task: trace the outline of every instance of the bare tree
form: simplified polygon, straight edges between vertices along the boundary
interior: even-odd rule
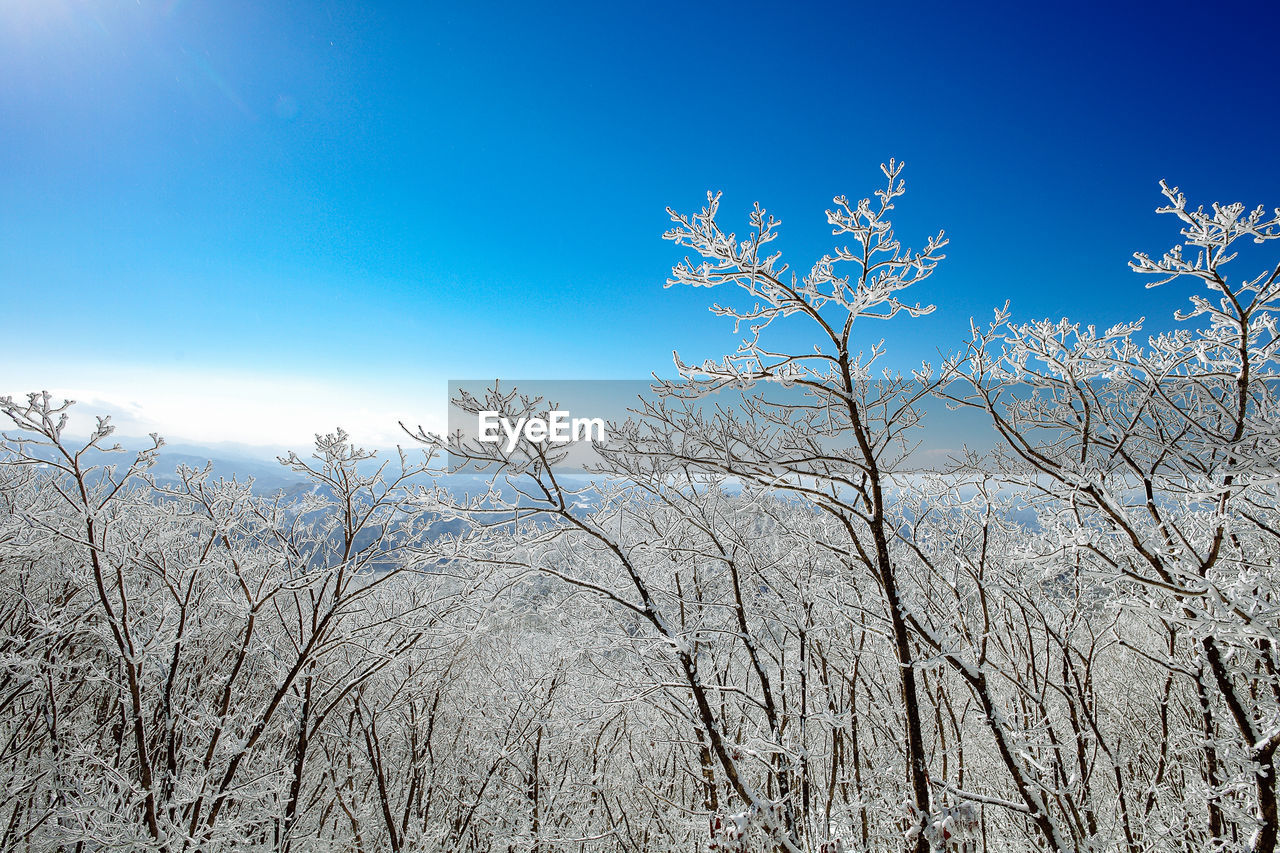
[[[1179,220],[1183,242],[1155,260],[1139,252],[1132,269],[1157,279],[1150,287],[1188,279],[1202,289],[1190,294],[1191,308],[1177,319],[1200,324],[1138,340],[1139,322],[1100,331],[1065,320],[1014,324],[1006,307],[987,328],[975,328],[968,361],[972,393],[955,398],[984,408],[1012,455],[1006,468],[1035,500],[1043,523],[1056,525],[1063,535],[1062,551],[1086,555],[1097,589],[1124,589],[1124,606],[1147,613],[1156,627],[1156,645],[1128,642],[1134,654],[1163,665],[1170,685],[1177,681],[1199,699],[1193,736],[1203,742],[1201,769],[1207,803],[1198,833],[1207,844],[1272,853],[1277,841],[1275,755],[1280,739],[1274,620],[1276,360],[1275,308],[1280,295],[1280,267],[1273,263],[1257,275],[1232,281],[1225,272],[1245,240],[1261,245],[1280,237],[1280,215],[1235,204],[1190,210],[1182,193],[1162,183],[1167,204],[1158,210]],[[1162,746],[1151,791],[1168,783],[1169,751]],[[1170,723],[1164,706],[1155,710],[1165,730]],[[1159,797],[1153,794],[1141,808],[1147,814]]]
[[[904,189],[901,164],[892,161],[881,169],[888,183],[871,198],[852,203],[841,195],[826,216],[835,236],[851,241],[819,259],[801,279],[766,248],[777,236],[778,222],[757,204],[749,218],[753,231],[741,243],[717,223],[719,195],[708,195],[708,204],[696,217],[670,213],[675,226],[665,237],[696,252],[703,259],[675,265],[669,285],[736,288],[751,306],[714,305],[713,313],[733,319],[737,331],[745,323],[747,334],[733,355],[695,367],[676,361],[685,382],[664,387],[668,400],[651,406],[645,415],[686,440],[678,447],[657,441],[652,452],[669,453],[700,467],[801,496],[837,520],[845,530],[848,561],[870,573],[880,587],[891,628],[903,712],[906,777],[912,811],[909,848],[925,853],[931,799],[913,647],[898,569],[891,554],[890,481],[906,450],[904,433],[919,424],[918,404],[935,381],[926,365],[909,380],[876,368],[884,346],[854,337],[868,321],[929,314],[934,307],[902,302],[900,292],[932,275],[948,242],[940,231],[915,252],[901,245],[888,218]],[[679,401],[758,382],[774,382],[804,391],[803,402],[779,401],[764,394],[746,396],[742,415],[726,414],[712,421]],[[774,351],[761,337],[770,324],[795,318],[813,334],[812,351]]]

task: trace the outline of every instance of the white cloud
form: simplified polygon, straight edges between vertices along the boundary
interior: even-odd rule
[[[437,431],[445,428],[445,384],[423,381],[413,388],[398,388],[386,381],[331,380],[272,374],[128,365],[56,366],[23,366],[0,378],[0,392],[21,399],[30,391],[49,390],[55,397],[77,400],[68,431],[84,435],[94,424],[94,415],[110,415],[119,436],[142,436],[155,431],[171,442],[228,442],[303,450],[311,446],[315,433],[328,433],[340,426],[358,443],[375,448],[409,443],[398,422]]]

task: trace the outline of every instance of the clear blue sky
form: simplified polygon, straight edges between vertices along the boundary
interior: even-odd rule
[[[405,388],[397,409],[443,391],[445,378],[506,375],[623,379],[670,371],[672,349],[697,360],[733,349],[731,329],[705,312],[713,293],[661,289],[678,250],[661,240],[667,206],[696,211],[708,189],[723,190],[725,222],[739,225],[756,199],[783,219],[782,250],[802,270],[828,245],[824,214],[833,194],[867,195],[879,182],[878,163],[892,156],[908,162],[899,231],[912,244],[940,226],[953,238],[947,262],[916,298],[939,304],[935,316],[877,328],[901,365],[961,342],[969,319],[1011,298],[1020,317],[1069,316],[1102,325],[1143,314],[1163,325],[1185,293],[1147,290],[1125,264],[1132,250],[1163,251],[1176,235],[1153,211],[1163,176],[1197,199],[1280,205],[1280,122],[1273,4],[631,4],[244,2],[237,0],[6,0],[0,7],[0,288],[6,315],[0,393],[16,382],[90,386],[118,366],[124,375],[313,377],[319,387]]]

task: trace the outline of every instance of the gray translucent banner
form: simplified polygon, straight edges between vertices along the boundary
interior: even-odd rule
[[[576,472],[610,469],[610,454],[653,455],[694,460],[716,457],[759,460],[771,454],[778,463],[794,462],[815,449],[834,454],[858,452],[846,400],[839,395],[771,382],[758,382],[748,387],[698,387],[681,383],[665,385],[654,380],[501,379],[497,380],[453,380],[449,382],[448,461],[452,470],[487,471],[533,466]],[[878,452],[897,469],[943,467],[967,451],[985,452],[997,439],[986,412],[976,408],[953,405],[910,381],[899,383],[875,382],[859,385],[854,397],[856,416],[885,442]]]

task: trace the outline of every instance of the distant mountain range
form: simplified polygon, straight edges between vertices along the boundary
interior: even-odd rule
[[[175,442],[163,445],[148,473],[160,484],[173,484],[179,481],[177,470],[182,466],[199,470],[211,464],[213,478],[235,478],[242,481],[252,478],[255,492],[265,495],[283,491],[287,497],[296,497],[313,486],[305,476],[297,473],[278,460],[289,452],[284,448],[227,443],[202,444]],[[137,452],[151,445],[150,439],[112,436],[104,445],[119,444],[125,449],[123,453],[92,452],[84,457],[87,464],[127,466]],[[477,472],[447,474],[441,469],[433,478],[455,495],[484,493],[491,475]],[[377,457],[361,465],[367,472],[387,462],[387,477],[395,477],[399,464],[395,449],[369,448],[376,451]],[[566,487],[575,488],[587,485],[592,478],[584,473],[565,472],[557,476]],[[28,451],[43,458],[52,458],[50,448],[29,447]],[[500,482],[494,488],[508,498],[515,498],[514,494]],[[409,449],[409,463],[421,458],[418,451]],[[305,461],[311,454],[299,452]]]

